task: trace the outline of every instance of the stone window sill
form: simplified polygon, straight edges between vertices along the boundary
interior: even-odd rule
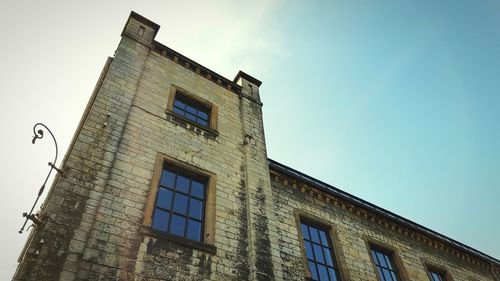
[[[170,241],[184,246],[202,251],[211,254],[216,254],[217,248],[213,245],[205,243],[187,239],[183,237],[181,237],[155,230],[149,227],[141,226],[139,230],[142,234],[164,240]]]
[[[203,126],[192,121],[182,116],[177,115],[177,114],[172,111],[167,109],[166,112],[166,119],[176,125],[180,126],[196,133],[210,139],[214,139],[214,140],[218,137],[219,133],[218,131],[212,128]]]

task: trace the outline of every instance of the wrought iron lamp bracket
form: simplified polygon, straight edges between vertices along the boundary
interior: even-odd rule
[[[40,223],[40,219],[33,213],[35,207],[46,186],[46,184],[53,170],[54,170],[59,174],[63,175],[63,172],[54,165],[57,163],[58,151],[58,147],[57,142],[52,132],[47,126],[42,123],[36,123],[33,128],[34,135],[32,139],[32,144],[36,144],[35,143],[37,139],[42,139],[44,135],[44,130],[48,131],[52,138],[54,142],[55,146],[55,156],[53,162],[49,162],[48,165],[50,169],[42,185],[39,190],[38,194],[34,203],[29,212],[24,212],[22,216],[26,218],[23,225],[19,231],[21,234],[24,230],[29,219],[36,225]]]

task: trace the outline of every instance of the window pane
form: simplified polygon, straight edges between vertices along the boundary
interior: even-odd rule
[[[199,200],[192,198],[190,199],[189,214],[189,215],[194,218],[201,220],[202,219],[203,207],[203,202]]]
[[[197,221],[192,220],[188,220],[187,233],[187,238],[198,241],[200,241],[201,235],[201,223]]]
[[[208,114],[205,112],[200,110],[199,112],[198,110],[198,117],[202,118],[200,119],[208,120]]]
[[[398,281],[400,280],[398,274],[395,272],[391,272],[391,274],[393,278],[393,280]]]
[[[189,178],[187,178],[181,175],[177,175],[176,190],[188,194],[189,192],[189,182],[190,182]]]
[[[196,122],[203,126],[208,126],[208,122],[205,120],[198,118]]]
[[[159,188],[157,199],[156,206],[159,207],[166,209],[171,209],[171,204],[173,192],[167,189],[161,188]]]
[[[325,263],[324,256],[323,257],[322,247],[320,245],[314,244],[313,243],[314,253],[317,261],[321,263]]]
[[[310,231],[311,239],[315,242],[320,243],[320,241],[318,231],[317,229],[313,227],[309,227]]]
[[[324,252],[325,260],[326,260],[326,264],[330,266],[333,266],[333,261],[332,254],[330,250],[326,248],[323,248]]]
[[[181,109],[185,109],[185,104],[181,101],[177,99],[174,101],[174,107],[177,107]]]
[[[193,113],[191,114],[196,115],[197,111],[195,108],[189,105],[186,105],[186,112]]]
[[[173,188],[174,186],[175,178],[175,174],[170,171],[166,170],[163,170],[161,177],[160,183],[161,185],[166,187]]]
[[[393,280],[391,273],[392,272],[386,269],[382,269],[385,280]]]
[[[301,224],[301,226],[302,234],[304,238],[309,240],[310,239],[307,225],[303,224]]]
[[[379,264],[378,259],[375,251],[373,250],[371,251],[373,260],[376,265],[380,265],[380,262]]]
[[[381,267],[377,267],[378,274],[379,278],[379,280],[385,280],[383,275]]]
[[[196,116],[192,114],[188,113],[186,113],[185,116],[186,118],[192,121],[196,121]]]
[[[172,214],[170,229],[170,233],[180,236],[184,236],[185,220],[185,218],[174,214],[173,216]]]
[[[322,265],[318,265],[318,270],[319,280],[322,281],[329,281],[328,274],[326,267]]]
[[[434,281],[441,281],[445,279],[441,277],[443,276],[442,275],[435,272],[431,272],[431,276],[433,280]]]
[[[166,232],[167,230],[168,225],[169,221],[169,213],[161,210],[159,209],[155,209],[152,225],[152,228],[162,231]]]
[[[185,215],[187,212],[187,207],[188,197],[182,194],[178,193],[176,193],[174,199],[173,210],[178,213]]]
[[[313,252],[312,250],[312,246],[310,242],[304,241],[305,248],[306,252],[306,257],[309,259],[314,260]]]
[[[175,113],[181,115],[179,116],[184,116],[184,112],[183,110],[176,107],[174,107],[173,110]]]
[[[329,245],[327,237],[325,231],[321,230],[319,230],[319,232],[321,240],[322,245],[329,247]]]
[[[337,273],[335,269],[333,268],[328,268],[329,273],[331,280],[338,281],[336,280],[341,280],[337,277]]]
[[[387,265],[388,268],[392,270],[394,270],[393,266],[394,262],[393,264],[393,259],[389,256],[388,255],[384,255],[385,257],[385,261]]]
[[[378,252],[377,251],[377,255],[380,266],[385,267],[387,268],[388,266],[386,262],[385,257],[382,253]]]
[[[338,274],[335,269],[335,260],[333,254],[333,250],[330,246],[330,240],[329,233],[325,228],[313,226],[306,223],[301,222],[300,225],[304,241],[303,241],[309,268],[312,275],[312,279],[321,281],[324,280],[331,281],[329,280],[340,281]]]
[[[314,262],[309,261],[308,263],[309,265],[309,269],[311,273],[311,278],[314,280],[319,280],[318,277],[318,272],[317,274],[316,266]]]
[[[204,199],[204,185],[201,183],[195,180],[192,180],[191,185],[191,195],[200,199]]]

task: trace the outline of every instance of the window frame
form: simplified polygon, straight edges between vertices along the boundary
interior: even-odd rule
[[[167,104],[166,113],[182,120],[183,121],[188,123],[201,129],[206,130],[214,134],[218,135],[217,129],[218,127],[218,107],[212,103],[199,97],[199,96],[192,94],[185,90],[177,86],[172,85],[168,97]],[[177,97],[181,101],[194,107],[198,110],[201,109],[206,110],[208,114],[208,125],[206,126],[199,123],[191,120],[175,112],[174,111],[174,103]]]
[[[453,281],[452,275],[444,267],[430,261],[422,258],[422,262],[424,265],[425,270],[430,281],[432,281],[433,280],[431,275],[431,271],[432,272],[439,274],[443,277],[443,281]]]
[[[338,237],[337,232],[333,224],[325,220],[307,213],[305,213],[299,210],[295,210],[295,218],[297,231],[298,235],[297,235],[301,249],[304,271],[307,280],[312,280],[311,272],[310,272],[307,258],[305,249],[304,238],[301,226],[301,222],[304,222],[313,226],[315,226],[327,231],[328,238],[331,245],[331,249],[333,253],[333,257],[336,263],[336,268],[341,280],[350,280],[347,269],[342,248],[339,246],[341,245],[340,240]]]
[[[377,280],[381,280],[377,268],[378,267],[373,259],[372,250],[375,250],[387,255],[391,256],[394,262],[394,266],[397,268],[397,272],[401,281],[405,281],[410,280],[407,273],[402,261],[398,254],[398,252],[395,248],[385,244],[373,239],[365,237],[365,241],[367,248],[369,257],[374,269],[374,273],[377,278]]]
[[[163,239],[169,240],[207,252],[212,253],[216,253],[215,242],[215,227],[216,211],[215,207],[216,189],[216,175],[210,172],[161,153],[158,153],[152,178],[150,183],[150,187],[145,206],[142,232],[148,235]],[[202,236],[200,241],[192,240],[188,238],[157,230],[152,227],[154,211],[156,207],[156,202],[158,191],[160,187],[160,180],[164,165],[170,165],[175,170],[199,179],[205,179],[205,197],[202,221]]]

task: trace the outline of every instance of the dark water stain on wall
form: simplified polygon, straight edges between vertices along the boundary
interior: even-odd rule
[[[254,225],[256,236],[255,246],[256,250],[256,258],[257,280],[272,280],[275,278],[272,260],[271,249],[271,244],[269,238],[268,219],[265,213],[266,207],[266,197],[263,190],[263,181],[260,179],[255,198],[256,207],[255,210],[259,210],[255,214]]]
[[[237,253],[236,258],[236,280],[248,280],[249,278],[248,248],[248,230],[247,226],[248,220],[247,216],[245,184],[245,180],[241,178],[240,185],[240,191],[238,194],[238,198],[241,207],[238,211],[239,227],[238,248],[236,252]]]

